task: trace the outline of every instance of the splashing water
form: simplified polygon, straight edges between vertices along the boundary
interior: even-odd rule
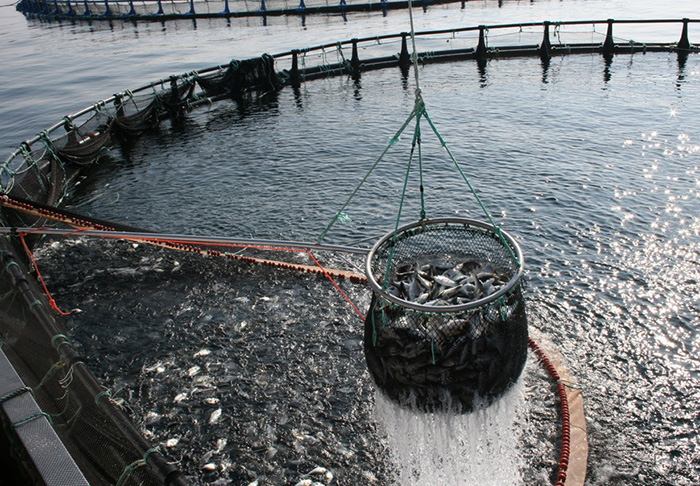
[[[521,428],[518,424],[518,417],[525,404],[521,381],[490,406],[482,406],[472,413],[460,414],[448,405],[445,413],[425,413],[401,407],[377,392],[375,398],[375,420],[384,434],[392,459],[398,470],[399,484],[406,486],[430,484],[435,485],[507,485],[522,484],[521,470],[523,461],[518,449]]]

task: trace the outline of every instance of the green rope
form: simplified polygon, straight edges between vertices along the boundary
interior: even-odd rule
[[[96,394],[94,400],[95,404],[99,406],[99,399],[103,397],[104,396],[108,397],[109,400],[111,400],[111,394],[110,390],[106,389]]]
[[[116,484],[116,486],[123,486],[127,483],[131,476],[134,471],[139,468],[147,465],[147,460],[149,455],[155,452],[161,453],[159,447],[155,447],[147,450],[142,458],[137,460],[125,467]]]
[[[393,243],[390,250],[387,261],[387,266],[382,287],[385,292],[388,287],[389,277],[391,266],[393,262],[393,257],[396,246],[396,241],[400,224],[400,220],[403,209],[408,183],[416,145],[418,138],[418,122],[420,118],[422,110],[418,108],[416,129],[414,133],[410,155],[406,170],[402,192],[397,215],[394,232],[392,240]]]
[[[11,274],[10,270],[9,270],[11,266],[16,266],[21,272],[21,268],[19,265],[16,261],[10,261],[6,266],[6,271]]]
[[[30,388],[25,386],[17,389],[1,397],[0,398],[0,404],[10,400],[28,392],[29,393],[33,396],[33,390]]]
[[[504,237],[499,226],[494,221],[466,175],[457,161],[441,135],[429,116],[426,110],[424,108],[423,113],[430,126],[460,174],[468,186],[485,215],[493,227],[502,244],[507,248],[514,262],[519,266],[520,264],[515,253]]]
[[[43,308],[43,304],[38,298],[31,303],[29,305],[29,310],[31,311],[37,305],[42,306]]]
[[[63,334],[57,334],[52,337],[51,342],[52,347],[58,351],[58,348],[65,343],[72,346],[72,344],[69,338]],[[63,341],[57,344],[55,343],[60,339],[64,340]]]
[[[44,377],[41,381],[35,388],[35,390],[39,390],[41,388],[51,379],[58,369],[62,368],[65,364],[65,363],[62,357],[61,360],[57,362],[49,369]]]
[[[43,416],[47,419],[49,423],[53,426],[53,422],[51,416],[44,412],[39,412],[29,416],[12,423],[11,425],[13,428],[17,428],[19,426],[39,418]]]
[[[70,418],[65,421],[65,425],[69,427],[74,420],[79,416],[81,412],[83,407],[81,403],[79,405],[75,412]],[[68,407],[68,405],[66,405],[66,407],[62,413],[61,411],[61,415],[67,411]]]
[[[348,199],[334,216],[317,240],[317,243],[321,243],[331,228],[339,218],[341,214],[345,214],[344,211],[369,177],[381,161],[392,146],[399,140],[401,135],[410,122],[417,114],[416,108],[414,108],[412,112],[391,139],[381,154],[371,167],[367,173],[355,188]]]
[[[422,151],[421,141],[420,122],[420,116],[418,116],[416,123],[416,131],[418,146],[419,177],[420,181],[419,189],[420,195],[421,208],[420,213],[420,220],[422,221],[426,219],[425,201],[424,196],[423,174]],[[421,115],[425,113],[425,108],[423,104],[421,112]]]

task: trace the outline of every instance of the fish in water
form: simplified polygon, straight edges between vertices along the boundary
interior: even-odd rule
[[[491,263],[474,259],[469,259],[455,264],[440,261],[425,263],[403,263],[396,266],[392,276],[387,282],[386,289],[388,293],[400,299],[417,304],[435,306],[453,306],[462,305],[485,298],[497,292],[510,281],[506,271],[494,268]]]

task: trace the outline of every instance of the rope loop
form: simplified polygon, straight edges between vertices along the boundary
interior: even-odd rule
[[[115,486],[123,486],[127,483],[131,476],[134,471],[139,468],[147,465],[147,460],[150,454],[157,452],[162,454],[159,447],[157,446],[147,450],[142,458],[137,460],[126,466],[119,478]]]
[[[63,334],[55,334],[51,339],[51,344],[54,349],[58,351],[58,348],[65,343],[66,344],[68,344],[72,346],[72,343],[68,337]],[[64,342],[57,343],[57,342],[61,338]]]

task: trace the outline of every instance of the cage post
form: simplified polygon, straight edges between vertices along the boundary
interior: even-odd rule
[[[71,16],[75,16],[75,12],[73,8],[71,2],[70,4],[70,0],[67,1],[68,11],[68,15]]]
[[[688,36],[688,25],[689,21],[688,17],[683,19],[683,24],[681,37],[677,45],[677,49],[689,50],[691,46]]]
[[[357,44],[358,40],[355,38],[351,40],[352,44],[352,52],[350,64],[351,70],[353,77],[357,77],[360,72],[360,63]]]
[[[103,16],[106,17],[111,17],[112,15],[111,9],[108,0],[105,0],[105,12]]]
[[[115,107],[115,113],[117,117],[117,118],[125,116],[124,115],[124,113],[123,98],[121,94],[115,94],[114,97],[114,101],[113,103]]]
[[[408,52],[407,41],[407,33],[402,31],[401,36],[402,40],[401,41],[401,51],[399,55],[399,66],[404,69],[408,68],[411,63],[410,56]]]
[[[300,0],[299,6],[298,6],[297,10],[301,12],[304,12],[306,8],[306,6],[304,0]]]
[[[158,0],[158,10],[156,14],[157,15],[164,15],[163,7],[162,4],[162,0]]]
[[[83,15],[86,16],[90,16],[91,14],[89,8],[88,1],[86,0],[84,0],[84,4],[85,10]]]
[[[551,52],[550,29],[549,31],[550,24],[549,20],[543,23],[544,30],[542,44],[540,45],[539,52],[541,58],[551,58]]]
[[[229,4],[229,0],[225,0],[224,5],[224,9],[222,13],[222,14],[226,15],[230,14]]]
[[[301,85],[300,84],[301,78],[298,65],[298,58],[299,50],[292,50],[292,64],[290,74],[290,80],[292,87],[297,88]]]
[[[133,0],[129,0],[130,10],[126,15],[127,17],[131,17],[136,16],[135,5],[134,7]]]
[[[479,25],[479,38],[478,45],[476,49],[476,59],[482,60],[486,57],[487,51],[486,43],[485,38],[485,33],[486,27],[483,25]]]
[[[195,9],[194,0],[190,0],[190,10],[187,15],[191,15],[192,16],[196,15]]]
[[[613,27],[614,19],[608,19],[608,25],[606,37],[603,46],[603,54],[606,56],[610,56],[614,54],[615,46],[613,36]]]

